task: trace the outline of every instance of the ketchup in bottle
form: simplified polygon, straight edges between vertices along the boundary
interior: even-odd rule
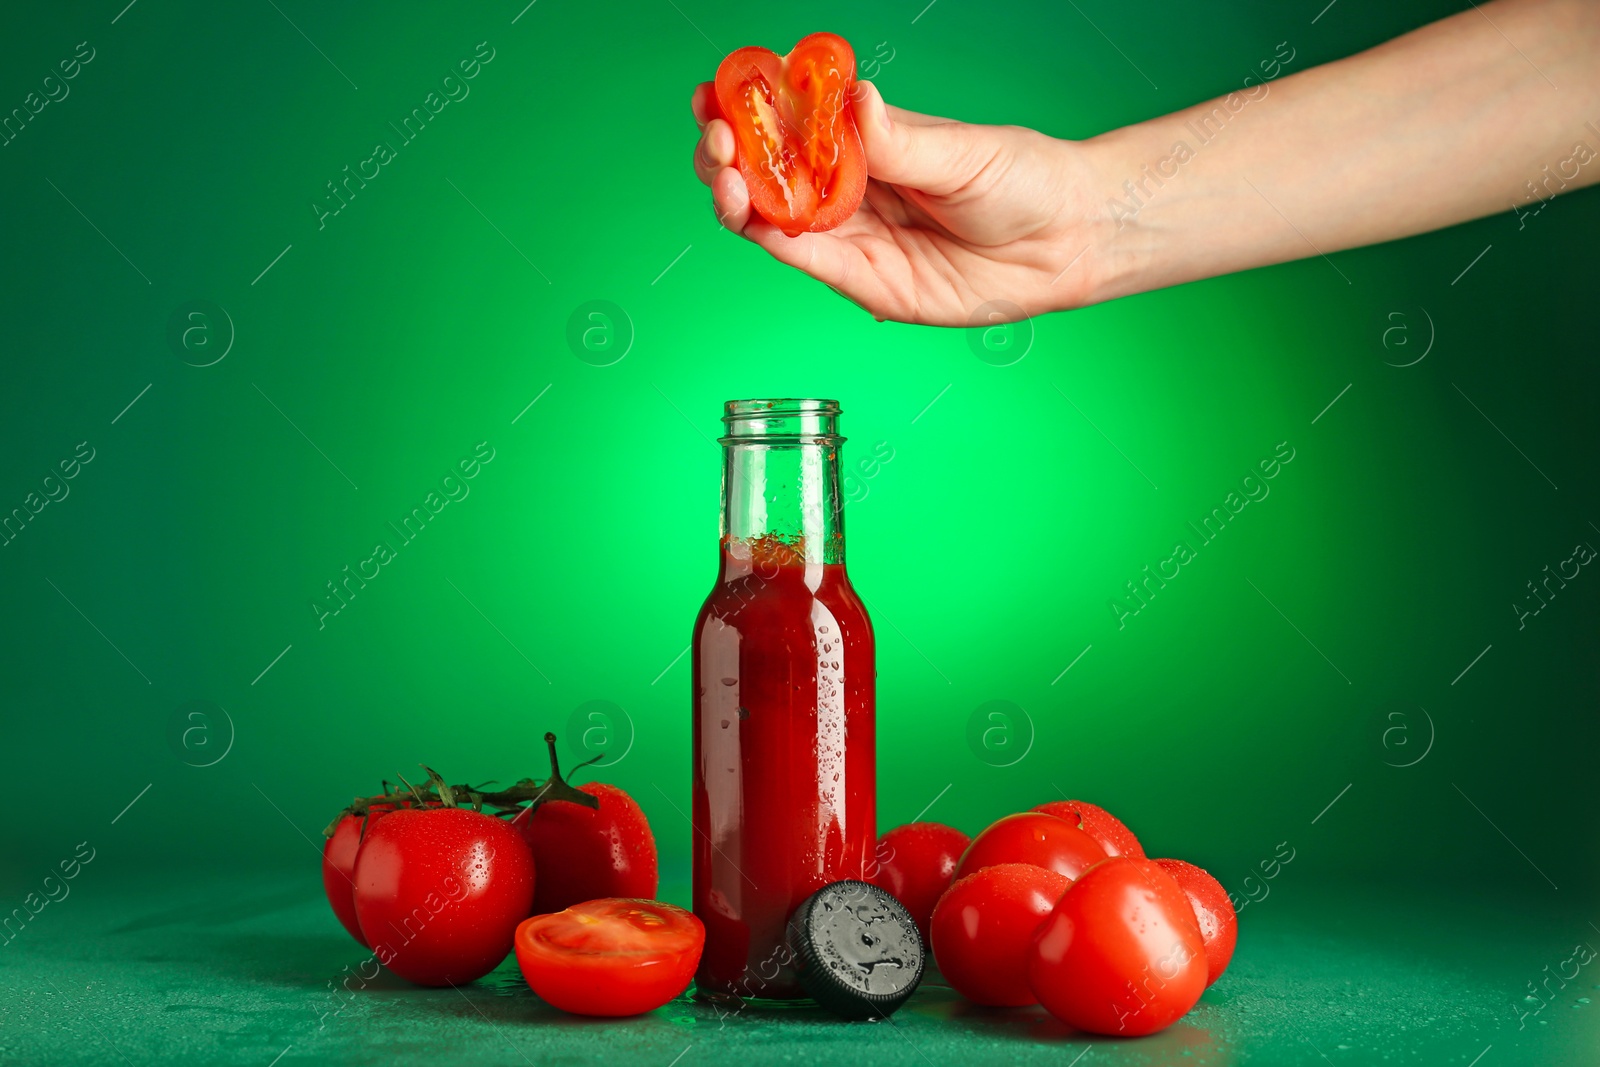
[[[774,399],[731,401],[725,405],[720,572],[693,628],[693,908],[707,932],[696,981],[699,993],[778,1001],[804,998],[783,940],[790,913],[810,894],[830,881],[866,878],[875,843],[875,664],[872,625],[846,574],[837,424],[840,408],[833,400]]]

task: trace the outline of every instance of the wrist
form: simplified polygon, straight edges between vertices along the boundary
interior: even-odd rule
[[[1157,193],[1155,183],[1144,178],[1143,169],[1160,156],[1150,156],[1152,137],[1137,125],[1113,131],[1082,141],[1055,141],[1060,156],[1055,165],[1065,177],[1059,210],[1048,228],[1049,255],[1040,268],[1038,306],[1047,311],[1072,310],[1153,288],[1146,280],[1158,271],[1156,242],[1147,228],[1140,225],[1153,198],[1140,192],[1141,184]]]
[[[1083,305],[1097,303],[1171,284],[1172,250],[1183,247],[1182,175],[1173,140],[1153,123],[1143,123],[1105,133],[1077,145],[1084,161],[1085,187],[1081,204],[1083,235],[1078,247],[1088,246],[1078,266],[1086,268]]]
[[[1250,154],[1259,146],[1244,129],[1219,140],[1216,130],[1206,133],[1217,105],[1207,104],[1108,132],[1080,144],[1093,192],[1082,207],[1094,242],[1086,261],[1093,259],[1086,303],[1098,302],[1245,269],[1293,257],[1278,247],[1297,234],[1247,180]]]

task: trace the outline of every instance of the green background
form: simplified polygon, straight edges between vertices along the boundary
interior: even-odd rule
[[[1346,884],[1403,928],[1488,893],[1490,920],[1439,928],[1502,937],[1494,973],[1479,973],[1488,1029],[1505,1027],[1525,983],[1596,932],[1596,578],[1586,569],[1522,630],[1511,605],[1583,540],[1597,544],[1595,269],[1600,193],[1577,193],[1522,221],[1509,212],[1435,234],[1046,316],[1010,337],[1020,362],[979,358],[970,332],[882,323],[719,229],[691,169],[690,90],[736,45],[786,46],[820,27],[847,36],[891,103],[1081,138],[1231,90],[1287,40],[1291,73],[1357,51],[1456,10],[1448,4],[978,5],[668,2],[346,6],[113,2],[19,8],[0,42],[0,111],[9,111],[85,39],[96,55],[0,154],[6,246],[0,379],[0,511],[18,507],[85,440],[95,457],[0,553],[6,624],[0,694],[13,812],[3,831],[8,909],[84,839],[98,851],[74,890],[7,948],[13,958],[125,959],[98,916],[137,884],[149,899],[321,908],[311,840],[347,798],[426,761],[455,782],[540,774],[546,728],[579,756],[568,722],[587,701],[615,704],[606,778],[638,798],[655,827],[671,897],[688,874],[689,628],[715,572],[721,401],[741,396],[828,396],[843,402],[847,465],[883,442],[894,458],[857,483],[847,511],[850,569],[879,630],[879,825],[925,815],[975,832],[996,816],[1067,793],[1117,811],[1156,854],[1198,861],[1237,894],[1284,840],[1297,856],[1267,887],[1288,913]],[[1109,603],[1285,440],[1296,451],[1270,488],[1121,630]],[[495,452],[469,487],[322,629],[312,604],[484,440]],[[304,911],[302,940],[271,943],[311,997],[353,952],[328,915]],[[495,58],[407,145],[391,129],[484,40]],[[569,342],[569,318],[591,300],[615,303],[628,352],[613,365]],[[382,139],[398,156],[321,229],[311,204]],[[1239,966],[1269,997],[1305,945],[1254,958],[1247,909]],[[973,714],[993,700],[1017,705],[1001,749],[969,744]],[[168,328],[197,299],[221,306],[185,349]],[[13,1051],[29,1015],[7,1008],[0,1033]],[[0,951],[11,994],[27,980]]]

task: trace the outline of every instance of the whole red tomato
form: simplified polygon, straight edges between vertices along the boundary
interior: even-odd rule
[[[337,918],[351,936],[363,945],[370,948],[361,932],[355,913],[353,872],[356,857],[361,841],[362,828],[368,817],[354,814],[345,814],[340,818],[332,835],[326,839],[323,850],[322,879],[326,896]]]
[[[599,799],[598,810],[561,800],[544,801],[528,816],[519,817],[513,822],[531,849],[539,876],[532,908],[534,914],[556,913],[581,902],[609,897],[654,898],[658,887],[658,859],[654,838],[641,808],[625,791],[611,784],[587,783],[576,788]]]
[[[1156,863],[1169,873],[1189,897],[1202,936],[1208,965],[1207,987],[1215,983],[1230,963],[1237,943],[1237,914],[1225,890],[1217,880],[1202,868],[1181,860],[1157,858]]]
[[[1027,984],[1026,965],[1036,929],[1049,917],[1057,901],[1072,883],[1066,876],[1032,864],[1006,863],[987,867],[957,880],[941,897],[932,913],[930,942],[939,971],[954,989],[976,1003],[993,1006],[1025,1006],[1038,1000]]]
[[[1135,858],[1146,858],[1146,853],[1137,838],[1125,824],[1101,807],[1079,800],[1049,802],[1035,807],[1033,811],[1057,816],[1082,829],[1099,843],[1108,856],[1126,855]]]
[[[683,992],[692,978],[704,947],[705,931],[699,919],[684,909],[651,900],[603,899],[585,902],[555,913],[535,915],[516,928],[515,945],[519,966],[533,991],[552,1006],[577,1014],[600,1016],[628,1016],[656,1009]]]
[[[959,830],[936,822],[915,822],[891,829],[880,838],[876,849],[877,870],[873,883],[891,894],[910,912],[925,943],[930,938],[929,925],[933,910],[939,898],[952,883],[955,870],[961,856],[970,843],[970,838]]]
[[[1196,1003],[1206,986],[1207,964],[1203,940],[1187,896],[1170,874],[1152,861],[1115,856],[1096,865],[1071,884],[1034,936],[1027,958],[1027,984],[1040,1003],[1054,1016],[1079,1030],[1108,1035],[1139,1036],[1160,1031],[1182,1016]]]
[[[508,824],[491,816],[461,807],[395,810],[369,826],[356,858],[354,904],[360,928],[380,963],[402,977],[422,985],[453,985],[471,981],[493,970],[510,951],[517,924],[528,915],[534,892],[534,864],[526,843]]]
[[[1035,812],[1027,812],[1007,816],[990,825],[974,839],[960,861],[955,875],[957,879],[992,865],[1006,863],[1026,863],[1050,869],[1071,879],[1079,876],[1093,864],[1106,858],[1106,853],[1090,835],[1064,820],[1054,816]]]
[[[561,776],[554,734],[546,734],[551,770],[544,799],[515,818],[512,823],[530,847],[539,876],[532,908],[534,914],[556,913],[582,902],[604,898],[654,898],[658,888],[658,854],[652,832],[640,806],[620,787],[603,783],[587,783],[574,789]],[[596,807],[560,798],[562,793],[575,797],[578,792],[596,798]]]
[[[355,912],[354,897],[354,867],[364,830],[385,814],[401,807],[409,807],[411,803],[397,800],[392,804],[371,804],[364,815],[347,813],[339,818],[332,833],[326,837],[323,852],[322,877],[325,893],[336,916],[347,931],[361,944],[370,948],[361,932]]]
[[[756,213],[789,235],[835,228],[857,210],[865,193],[867,174],[864,150],[855,122],[851,101],[855,85],[856,63],[850,44],[832,33],[814,33],[800,41],[785,58],[761,47],[743,47],[727,55],[718,68],[714,89],[719,111],[732,128],[737,149],[737,163]]]

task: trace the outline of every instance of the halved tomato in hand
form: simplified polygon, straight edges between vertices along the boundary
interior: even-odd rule
[[[739,167],[755,211],[790,236],[835,228],[857,210],[864,195],[867,175],[864,152],[851,107],[856,71],[853,50],[840,36],[817,32],[801,40],[785,58],[761,47],[744,47],[729,54],[718,68],[714,86],[718,108],[734,132]]]
[[[533,991],[548,1003],[569,1013],[596,1016],[629,1016],[656,1009],[685,991],[699,962],[705,939],[704,927],[694,914],[672,905],[650,900],[608,898],[580,903],[557,913],[533,916],[520,924],[515,933],[515,951],[520,968]]]

